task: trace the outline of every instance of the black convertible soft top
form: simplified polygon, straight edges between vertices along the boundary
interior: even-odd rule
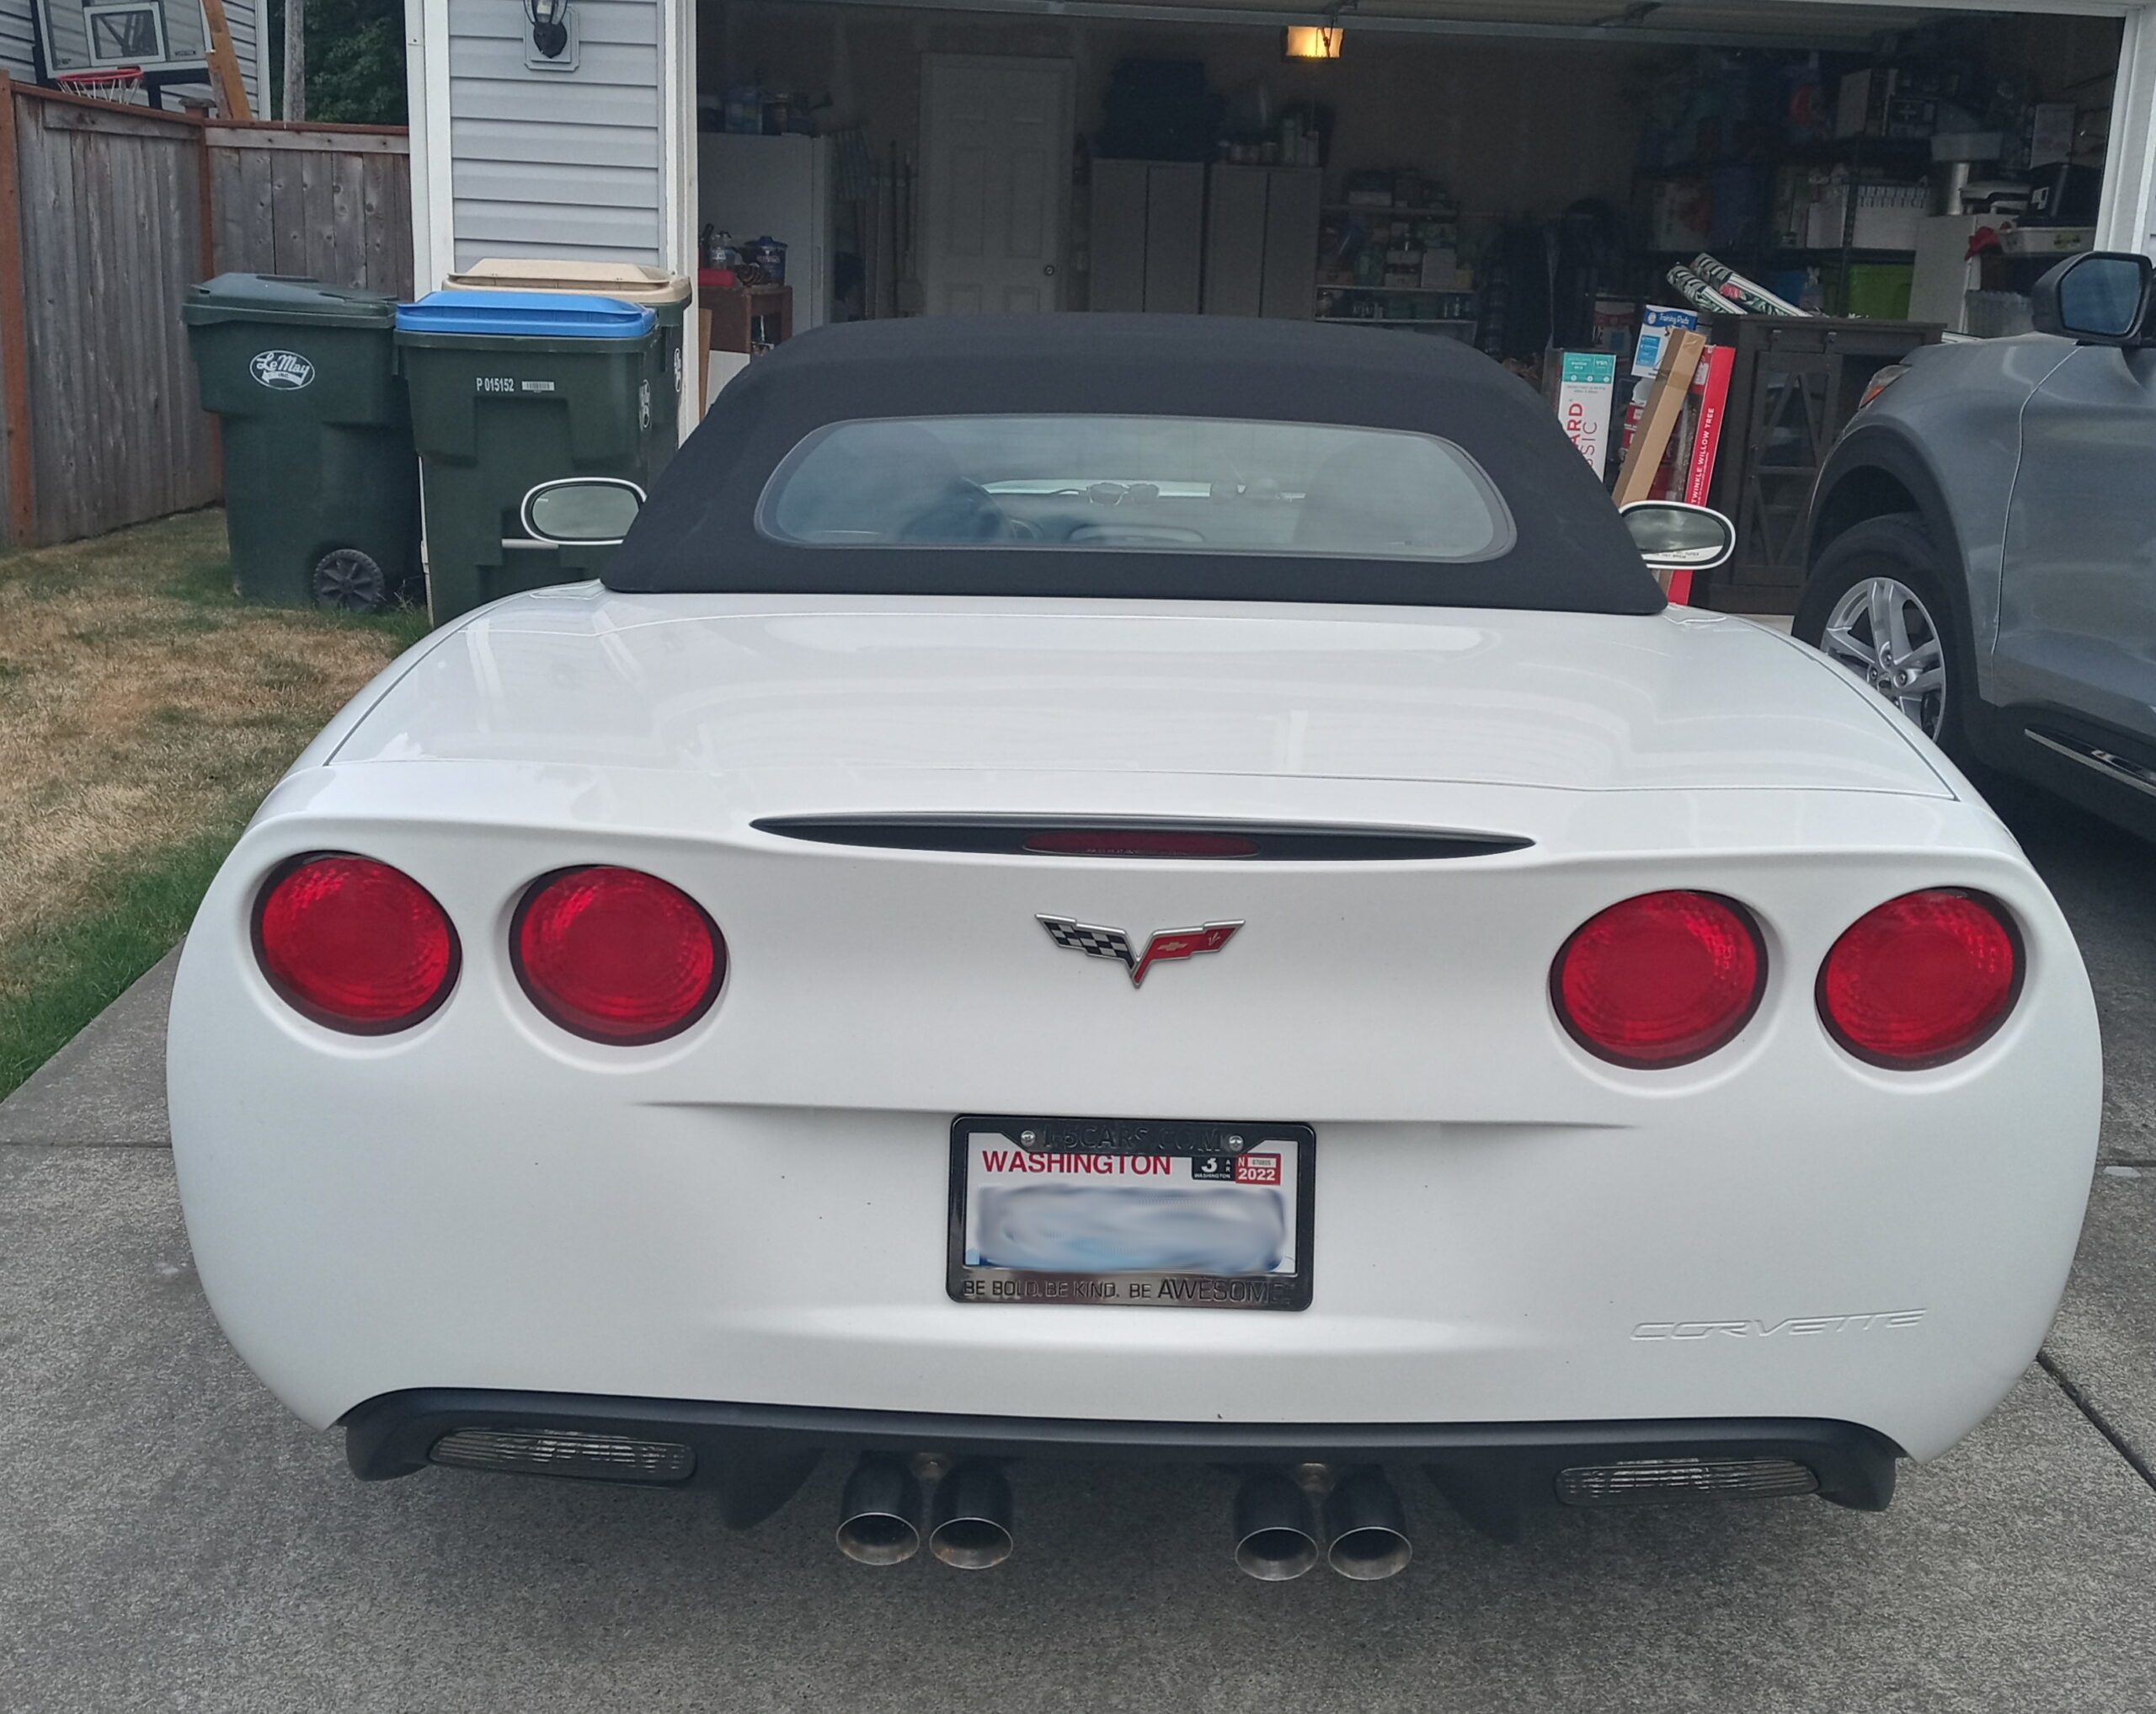
[[[721,392],[703,423],[679,451],[603,578],[621,591],[949,595],[1314,601],[1653,614],[1665,601],[1608,496],[1534,392],[1495,362],[1458,342],[1397,331],[1222,317],[1051,314],[895,319],[838,325],[803,334],[755,360]],[[1434,434],[1466,449],[1506,499],[1517,537],[1502,555],[1466,563],[1159,550],[1068,551],[985,545],[953,552],[911,545],[830,546],[776,541],[758,530],[755,508],[775,468],[807,435],[828,424],[859,419],[1043,414],[1186,417],[1352,425]]]

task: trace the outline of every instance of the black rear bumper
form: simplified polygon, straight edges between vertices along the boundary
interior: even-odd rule
[[[672,1448],[662,1479],[608,1472],[609,1479],[712,1490],[728,1524],[746,1528],[769,1515],[800,1487],[824,1451],[933,1453],[950,1458],[1121,1460],[1251,1466],[1309,1462],[1419,1466],[1468,1520],[1503,1540],[1516,1536],[1524,1509],[1560,1503],[1579,1486],[1566,1471],[1697,1460],[1701,1466],[1782,1460],[1811,1472],[1819,1497],[1854,1509],[1884,1510],[1892,1494],[1898,1448],[1874,1431],[1842,1422],[1800,1418],[1696,1419],[1425,1425],[1235,1424],[1043,1419],[892,1412],[499,1391],[420,1389],[382,1395],[344,1417],[350,1466],[362,1481],[399,1477],[430,1464],[446,1436],[478,1434],[610,1437]],[[1681,1482],[1666,1498],[1692,1498]]]

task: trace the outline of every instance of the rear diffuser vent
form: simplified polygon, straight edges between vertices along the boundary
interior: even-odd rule
[[[436,1465],[478,1471],[526,1473],[638,1483],[670,1483],[686,1481],[695,1471],[695,1453],[691,1446],[574,1429],[507,1430],[474,1428],[455,1430],[435,1442],[429,1456]]]
[[[1525,848],[1533,842],[1522,837],[1481,832],[1350,826],[1154,820],[885,815],[768,817],[753,824],[759,831],[814,842],[864,847],[979,854],[1161,861],[1333,862],[1427,861],[1491,855]]]
[[[1777,1457],[1729,1459],[1677,1457],[1632,1460],[1566,1469],[1556,1476],[1556,1498],[1567,1505],[1587,1507],[1668,1503],[1693,1498],[1798,1496],[1817,1492],[1819,1484],[1814,1471],[1794,1460]]]

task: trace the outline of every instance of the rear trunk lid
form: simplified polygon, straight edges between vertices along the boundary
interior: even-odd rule
[[[1678,609],[1651,617],[1221,604],[612,595],[593,585],[538,591],[486,609],[425,652],[332,745],[338,763],[387,761],[542,761],[717,775],[825,775],[860,785],[876,775],[1203,775],[1219,779],[1437,782],[1594,792],[1778,788],[1953,797],[1908,731],[1815,654],[1747,621]]]

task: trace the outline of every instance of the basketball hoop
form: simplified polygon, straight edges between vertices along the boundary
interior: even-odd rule
[[[131,103],[133,93],[143,88],[144,76],[141,67],[131,66],[56,72],[53,80],[61,91],[85,97],[124,104]]]

